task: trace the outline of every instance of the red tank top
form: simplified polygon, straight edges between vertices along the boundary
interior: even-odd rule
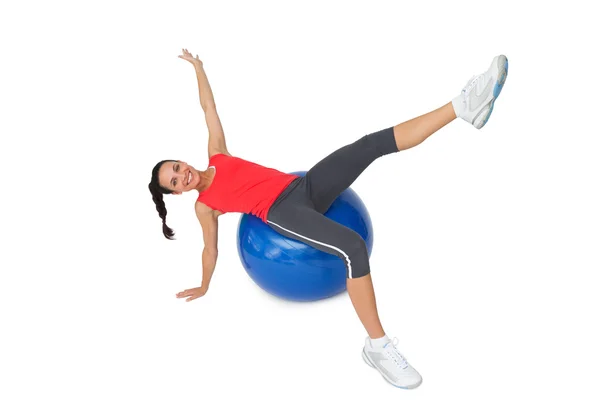
[[[197,201],[201,202],[213,209],[224,213],[231,212],[238,212],[255,215],[266,223],[267,214],[270,207],[290,183],[299,176],[286,173],[238,158],[219,153],[209,158],[209,168],[215,168],[215,174],[212,182],[208,188],[199,194]]]

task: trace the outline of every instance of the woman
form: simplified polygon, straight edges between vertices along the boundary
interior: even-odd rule
[[[179,194],[193,190],[200,192],[194,210],[202,228],[205,246],[202,254],[203,272],[202,286],[177,293],[177,297],[189,301],[203,296],[207,291],[216,263],[218,253],[217,244],[218,217],[227,212],[249,213],[257,216],[279,233],[340,257],[347,267],[347,290],[357,314],[368,334],[361,354],[368,365],[377,369],[388,382],[397,387],[415,388],[423,381],[419,374],[396,349],[396,337],[392,342],[385,333],[378,315],[365,242],[357,233],[327,218],[323,214],[342,191],[349,187],[362,172],[377,158],[416,146],[459,116],[479,129],[485,125],[507,76],[508,64],[506,57],[501,55],[494,58],[490,67],[486,72],[471,79],[458,96],[443,106],[429,113],[386,129],[365,136],[337,150],[311,168],[304,177],[288,174],[232,156],[228,150],[210,86],[201,61],[184,49],[179,57],[191,63],[195,68],[199,89],[200,103],[204,111],[209,133],[208,151],[209,165],[205,171],[198,170],[182,161],[166,160],[159,162],[153,169],[149,187],[159,214],[163,221],[163,234],[171,240],[173,232],[166,224],[166,210],[162,194]]]

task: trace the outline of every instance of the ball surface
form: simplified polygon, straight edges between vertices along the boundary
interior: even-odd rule
[[[313,301],[337,295],[346,289],[347,270],[344,261],[337,256],[323,252],[302,242],[282,235],[253,215],[243,214],[239,220],[237,239],[238,253],[246,271],[257,285],[272,295],[289,300],[298,301]],[[373,231],[370,216],[363,202],[353,190],[348,188],[335,200],[324,215],[329,218],[355,231],[365,240],[370,257],[373,245]],[[302,176],[306,172],[294,172],[293,174]]]

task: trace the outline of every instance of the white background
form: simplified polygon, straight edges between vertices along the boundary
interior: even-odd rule
[[[597,20],[587,2],[379,2],[194,2],[73,1],[3,2],[0,8],[0,105],[2,218],[0,399],[87,399],[262,398],[266,399],[411,397],[416,399],[599,398],[598,255],[599,229],[597,93],[598,89]],[[147,186],[153,164],[164,158],[183,159],[202,171],[207,165],[207,132],[199,102],[193,67],[177,57],[183,46],[203,58],[232,154],[283,171],[306,170],[334,150],[363,136],[432,110],[453,99],[471,76],[484,71],[495,54],[506,53],[510,63],[508,79],[487,127],[479,131],[459,119],[416,148],[378,160],[352,186],[368,206],[376,233],[371,268],[381,318],[388,336],[400,338],[398,347],[423,376],[423,385],[410,393],[390,386],[359,357],[366,334],[346,294],[308,305],[281,301],[261,291],[245,273],[237,255],[235,238],[239,213],[220,217],[219,258],[208,295],[187,304],[174,293],[201,284],[202,235],[193,211],[196,193],[167,198],[168,222],[176,231],[177,241],[166,240]]]

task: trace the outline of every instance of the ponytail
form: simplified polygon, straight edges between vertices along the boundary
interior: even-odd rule
[[[174,232],[171,228],[167,226],[166,221],[167,210],[163,198],[163,194],[169,194],[173,192],[159,185],[158,178],[158,172],[160,168],[165,162],[174,160],[163,160],[156,164],[152,171],[152,175],[151,180],[148,186],[160,218],[162,219],[162,228],[164,236],[168,239],[174,239]]]

